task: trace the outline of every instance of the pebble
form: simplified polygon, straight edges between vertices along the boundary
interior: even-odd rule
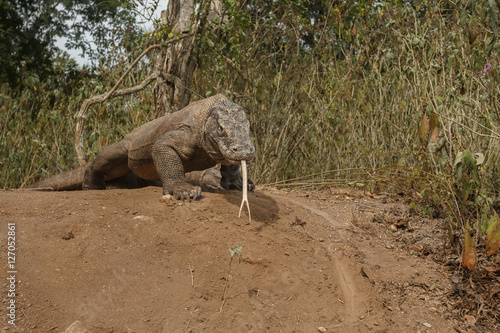
[[[173,196],[169,194],[165,195],[164,194],[161,198],[162,201],[166,201],[174,199],[173,198]]]
[[[465,315],[464,318],[467,322],[473,325],[476,323],[476,318],[473,316],[469,315]]]
[[[324,327],[318,327],[318,331],[321,332],[325,332],[328,330]]]

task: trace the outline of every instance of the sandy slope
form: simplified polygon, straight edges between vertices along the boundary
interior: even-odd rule
[[[17,308],[15,329],[5,321],[8,283],[2,278],[2,328],[9,332],[63,332],[76,321],[74,332],[83,332],[85,327],[91,332],[314,332],[323,326],[329,332],[455,332],[456,323],[446,312],[443,304],[450,287],[445,271],[432,260],[402,249],[396,242],[388,223],[377,223],[375,216],[389,207],[398,207],[404,215],[404,206],[396,202],[341,191],[333,194],[277,191],[273,189],[259,189],[249,197],[253,221],[237,218],[241,194],[233,191],[205,192],[201,200],[194,203],[162,202],[159,188],[148,187],[142,189],[68,192],[0,191],[0,203],[2,276],[7,275],[7,223],[16,223]],[[232,260],[229,275],[230,248],[241,244],[243,261]],[[229,285],[224,301],[222,297],[226,281]]]

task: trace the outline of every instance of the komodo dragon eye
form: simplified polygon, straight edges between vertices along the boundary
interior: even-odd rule
[[[225,130],[222,125],[219,124],[219,131],[221,135],[222,136],[226,136],[227,134]]]

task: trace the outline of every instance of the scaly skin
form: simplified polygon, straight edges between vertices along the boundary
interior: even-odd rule
[[[242,189],[242,178],[238,166],[242,160],[249,161],[254,159],[255,149],[250,139],[249,124],[244,109],[220,94],[191,104],[179,111],[154,120],[135,129],[118,142],[102,149],[86,168],[83,177],[81,168],[67,172],[32,185],[31,188],[52,188],[56,190],[75,189],[75,181],[81,179],[82,189],[104,189],[109,181],[122,178],[132,173],[147,182],[162,181],[163,193],[173,195],[178,199],[198,199],[201,194],[201,187],[192,185],[186,182],[185,173],[192,171],[207,169],[221,163],[221,187],[228,189]],[[253,183],[249,181],[249,191],[254,189]]]

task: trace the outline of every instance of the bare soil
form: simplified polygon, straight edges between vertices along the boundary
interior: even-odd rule
[[[161,199],[161,188],[148,187],[143,189],[60,192],[22,191],[0,191],[0,244],[2,273],[0,329],[6,332],[316,332],[325,330],[329,332],[500,332],[497,319],[499,294],[498,257],[489,259],[488,269],[481,276],[473,276],[459,270],[459,260],[446,253],[455,252],[443,247],[444,232],[443,221],[423,219],[408,209],[408,200],[402,197],[340,190],[316,192],[290,191],[262,188],[249,195],[252,220],[237,217],[242,193],[234,191],[205,191],[201,200],[190,203]],[[7,320],[8,293],[7,223],[15,223],[16,317],[14,327]],[[231,261],[230,248],[241,245],[242,262],[238,262],[238,254]],[[482,278],[485,288],[476,284]]]

